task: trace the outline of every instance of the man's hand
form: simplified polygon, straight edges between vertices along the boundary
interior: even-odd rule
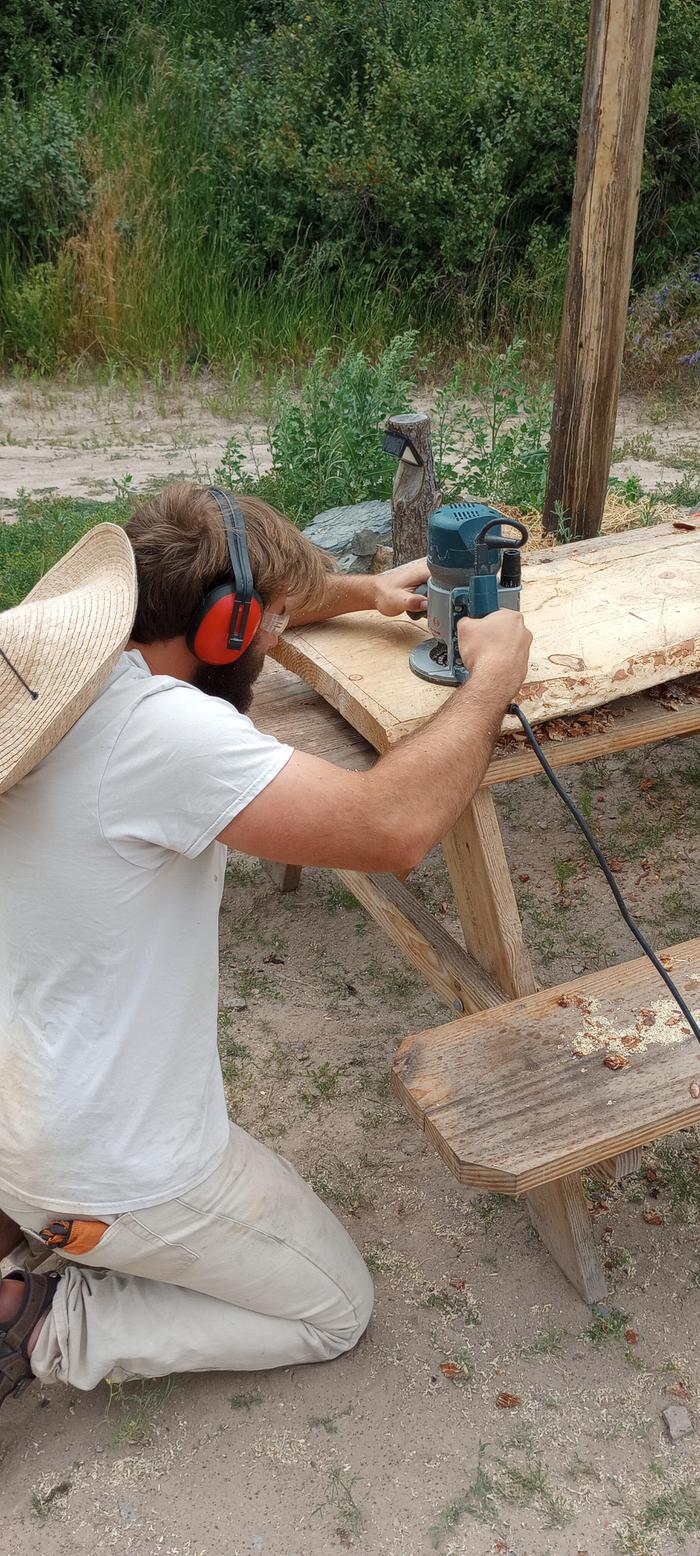
[[[458,645],[462,661],[472,677],[483,679],[487,676],[503,690],[504,700],[510,701],[516,695],[526,676],[532,636],[520,612],[502,608],[483,618],[476,619],[464,617],[457,624]]]
[[[426,608],[426,597],[415,592],[418,586],[426,582],[429,576],[429,571],[426,559],[422,558],[373,576],[375,608],[383,615],[391,617],[399,615],[406,611],[424,612]]]

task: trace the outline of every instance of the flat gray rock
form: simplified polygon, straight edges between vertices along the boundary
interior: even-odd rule
[[[378,544],[391,543],[391,501],[370,500],[363,503],[329,509],[316,516],[304,531],[305,537],[325,551],[333,555],[345,570],[355,555],[353,544],[356,538],[363,544],[367,543],[367,531],[371,531]]]
[[[683,1405],[669,1405],[662,1410],[661,1414],[670,1438],[674,1443],[693,1432],[693,1423],[689,1410]]]

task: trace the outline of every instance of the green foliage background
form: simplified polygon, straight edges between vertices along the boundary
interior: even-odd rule
[[[119,358],[136,364],[297,360],[335,338],[375,347],[401,328],[416,327],[434,343],[501,331],[541,332],[556,321],[564,269],[590,0],[261,0],[239,5],[212,0],[5,0],[0,27],[0,325],[3,354],[45,370],[75,356]],[[662,0],[638,229],[636,283],[652,281],[700,245],[700,10],[697,0]]]

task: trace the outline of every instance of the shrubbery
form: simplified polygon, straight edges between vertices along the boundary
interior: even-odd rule
[[[0,23],[0,68],[4,68],[5,98],[0,113],[0,218],[5,229],[5,285],[11,297],[31,264],[52,264],[65,294],[65,332],[55,349],[69,352],[76,337],[95,349],[150,363],[155,355],[220,360],[238,355],[245,339],[261,354],[273,347],[292,356],[334,332],[387,338],[405,322],[445,337],[523,322],[545,325],[556,318],[564,269],[590,0],[478,0],[269,0],[236,6],[221,0],[29,0],[9,0]],[[696,131],[700,118],[700,10],[696,0],[663,0],[648,130],[637,247],[637,281],[652,281],[700,244],[700,178]],[[5,352],[27,351],[20,311],[4,308]],[[72,241],[109,255],[109,262],[59,266]],[[56,286],[46,271],[32,285]]]

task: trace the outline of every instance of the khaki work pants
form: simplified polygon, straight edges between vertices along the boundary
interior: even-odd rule
[[[44,1382],[62,1381],[87,1390],[107,1376],[114,1381],[204,1370],[255,1370],[330,1359],[353,1347],[370,1321],[373,1293],[369,1272],[349,1235],[288,1162],[232,1124],[227,1152],[222,1164],[202,1184],[167,1204],[114,1216],[95,1249],[68,1263],[32,1357],[33,1372]],[[60,1212],[31,1207],[3,1192],[2,1207],[31,1236]]]

